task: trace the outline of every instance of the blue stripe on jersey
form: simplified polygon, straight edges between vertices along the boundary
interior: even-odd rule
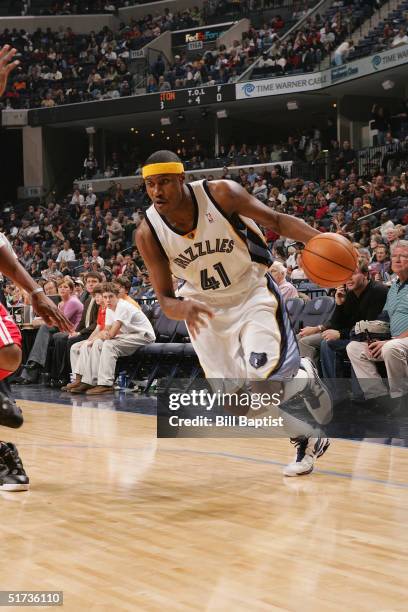
[[[281,334],[281,353],[278,363],[271,374],[267,379],[274,380],[282,380],[291,378],[297,374],[300,366],[300,355],[297,340],[293,330],[291,322],[281,295],[275,282],[269,272],[266,276],[268,289],[273,293],[278,303],[276,318]]]
[[[273,258],[266,244],[258,234],[245,224],[238,214],[234,214],[229,216],[215,200],[210,191],[206,180],[204,180],[202,184],[205,193],[212,203],[223,216],[231,225],[235,231],[246,245],[248,249],[249,254],[252,261],[263,264],[269,267],[273,263]]]

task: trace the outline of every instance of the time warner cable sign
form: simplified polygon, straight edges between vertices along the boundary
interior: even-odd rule
[[[372,56],[368,56],[341,66],[310,74],[283,77],[257,80],[236,84],[236,99],[250,99],[274,95],[312,91],[339,84],[343,82],[362,77],[400,65],[408,63],[408,45],[403,45],[394,49],[387,50]]]
[[[325,73],[316,73],[305,75],[299,75],[295,77],[284,77],[261,80],[250,82],[237,84],[236,89],[236,95],[237,99],[247,99],[266,96],[307,91],[321,88],[329,85],[330,75]]]

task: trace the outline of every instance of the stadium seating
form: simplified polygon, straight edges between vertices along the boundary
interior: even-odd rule
[[[301,320],[301,327],[312,326],[317,326],[324,323],[325,321],[329,320],[335,306],[334,298],[327,296],[323,296],[312,299],[308,302],[306,302],[300,316]]]
[[[407,31],[408,21],[408,0],[403,0],[396,9],[390,11],[386,17],[359,42],[349,56],[347,61],[351,61],[362,57],[378,53],[391,47],[395,36],[402,25]]]

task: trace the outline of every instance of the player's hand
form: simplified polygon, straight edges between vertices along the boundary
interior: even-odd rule
[[[322,332],[322,338],[327,341],[332,341],[340,339],[340,332],[337,330],[331,329],[329,329]]]
[[[50,327],[55,326],[61,331],[71,333],[74,331],[74,327],[64,315],[60,309],[56,306],[52,300],[43,293],[38,293],[33,295],[32,296],[32,305],[36,314],[42,317],[46,325]]]
[[[303,338],[314,334],[319,333],[319,327],[315,326],[306,326],[299,332],[299,336]]]
[[[11,45],[4,45],[0,51],[0,96],[3,95],[6,88],[8,77],[11,71],[17,67],[21,63],[17,60],[12,61],[18,50],[9,46]]]
[[[183,301],[182,303],[184,310],[183,317],[185,321],[192,338],[196,339],[202,327],[207,327],[208,325],[207,318],[214,318],[214,312],[205,304],[196,300],[188,299]]]
[[[375,358],[378,359],[382,357],[382,347],[386,344],[387,340],[382,340],[384,341],[375,341],[371,343],[370,342],[369,349],[370,355]]]
[[[344,304],[346,297],[346,290],[345,285],[342,285],[337,288],[335,295],[335,299],[336,305],[340,305]]]

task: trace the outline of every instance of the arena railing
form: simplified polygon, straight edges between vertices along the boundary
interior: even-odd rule
[[[185,174],[188,181],[211,177],[215,179],[220,178],[224,175],[226,170],[233,175],[238,175],[240,169],[246,170],[252,166],[256,172],[262,173],[265,169],[269,171],[274,167],[280,167],[287,178],[297,177],[312,180],[317,180],[321,178],[328,179],[332,173],[336,173],[345,164],[339,163],[331,153],[326,151],[323,158],[315,161],[302,161],[297,159],[277,162],[263,163],[256,163],[252,160],[236,165],[231,165],[225,160],[220,160],[220,165],[187,170]],[[359,176],[365,176],[387,165],[386,171],[392,171],[392,163],[407,165],[408,159],[408,140],[396,144],[363,148],[355,151],[355,161],[350,165],[355,167]],[[77,179],[73,181],[74,188],[78,187],[81,191],[85,191],[91,186],[95,192],[101,193],[108,190],[112,182],[119,181],[124,189],[140,186],[143,182],[141,175],[136,176],[119,176],[112,179],[99,178],[86,180]]]

